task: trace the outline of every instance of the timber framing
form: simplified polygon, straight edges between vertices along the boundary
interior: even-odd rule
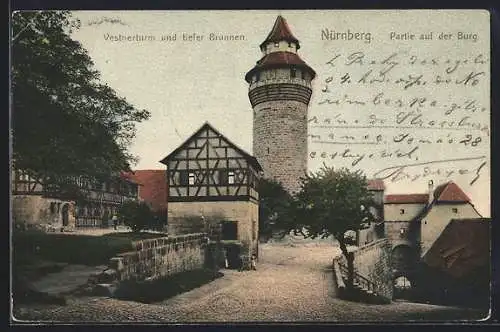
[[[182,144],[160,162],[167,165],[167,175],[169,192],[168,197],[171,202],[205,201],[250,200],[258,201],[257,184],[260,173],[262,169],[256,158],[252,156],[237,146],[219,132],[207,122]]]

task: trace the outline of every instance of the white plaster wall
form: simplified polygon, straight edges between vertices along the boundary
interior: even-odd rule
[[[422,210],[425,206],[425,204],[389,204],[385,203],[384,206],[384,219],[387,221],[407,221],[411,220],[417,216]],[[401,214],[399,210],[404,209],[404,214]]]
[[[425,255],[432,245],[452,219],[467,218],[476,218],[481,217],[471,204],[467,203],[462,204],[444,204],[434,205],[428,213],[426,217],[422,219],[421,226],[421,235],[422,247],[421,256]],[[457,213],[453,213],[453,208],[457,208]]]
[[[297,51],[296,47],[297,47],[296,43],[292,42],[290,46],[287,41],[280,41],[277,46],[274,42],[267,43],[266,46],[264,53],[266,55],[273,52],[285,51],[288,52],[297,53]]]

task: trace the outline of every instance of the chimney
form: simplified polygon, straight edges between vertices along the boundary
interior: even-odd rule
[[[434,188],[433,180],[429,180],[428,185],[428,204],[431,204],[433,200],[433,196]]]

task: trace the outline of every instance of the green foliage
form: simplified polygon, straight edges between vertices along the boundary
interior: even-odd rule
[[[359,172],[352,172],[347,168],[336,169],[324,165],[318,172],[307,175],[301,179],[301,189],[294,199],[292,223],[294,230],[303,234],[307,238],[326,237],[333,235],[338,242],[343,254],[347,258],[348,272],[347,288],[352,289],[354,272],[354,255],[348,251],[349,240],[345,235],[348,230],[357,231],[362,229],[365,224],[375,220],[368,208],[373,205],[373,198],[367,187],[366,177]]]
[[[147,228],[154,223],[154,215],[150,208],[148,204],[144,202],[139,202],[131,200],[124,202],[120,207],[118,211],[118,217],[125,225],[130,227],[133,232],[139,232],[142,230]]]
[[[287,229],[292,227],[289,222],[290,221],[289,214],[292,203],[292,196],[286,191],[281,183],[275,180],[262,178],[259,182],[259,186],[258,188],[260,201],[259,202],[259,235],[270,236],[273,231]]]
[[[296,195],[294,203],[295,229],[303,229],[307,231],[306,237],[314,238],[319,236],[326,237],[332,235],[339,241],[343,240],[345,232],[349,230],[358,231],[365,224],[374,220],[374,216],[370,213],[369,208],[373,203],[372,195],[367,188],[366,177],[358,172],[352,172],[345,168],[336,170],[325,165],[316,173],[310,174],[301,179],[301,191]]]
[[[127,152],[127,148],[135,136],[135,124],[149,118],[150,114],[145,110],[137,110],[123,98],[118,96],[112,88],[100,81],[100,73],[93,68],[93,62],[81,44],[70,37],[71,30],[79,28],[79,22],[71,17],[68,11],[40,11],[38,12],[15,12],[12,21],[12,82],[13,104],[12,121],[13,158],[16,168],[28,171],[33,178],[57,180],[58,176],[69,175],[108,176],[117,172],[130,169],[130,163],[136,162],[136,158]]]

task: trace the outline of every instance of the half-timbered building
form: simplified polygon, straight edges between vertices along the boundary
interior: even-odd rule
[[[109,219],[116,213],[119,206],[126,200],[138,200],[138,184],[124,174],[118,175],[104,179],[91,178],[82,176],[67,176],[54,181],[47,177],[41,178],[22,170],[13,170],[12,175],[12,217],[14,222],[30,225],[51,225],[58,228],[89,227],[97,227],[106,226]]]
[[[253,251],[257,250],[259,203],[259,197],[257,189],[258,178],[262,169],[256,158],[252,156],[237,146],[207,122],[202,127],[160,162],[167,165],[168,193],[168,220],[169,234],[180,234],[190,231],[186,224],[189,220],[198,219],[202,221],[215,218],[220,219],[221,233],[222,240],[238,240]]]

